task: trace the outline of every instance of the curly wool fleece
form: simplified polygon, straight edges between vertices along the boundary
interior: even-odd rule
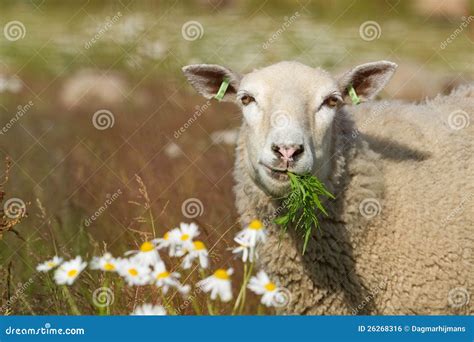
[[[473,143],[474,130],[474,85],[459,88],[447,96],[440,96],[420,104],[407,104],[400,102],[372,102],[344,108],[337,113],[334,127],[336,131],[331,174],[327,182],[331,191],[337,196],[336,201],[325,204],[331,215],[327,218],[321,217],[321,229],[313,234],[305,254],[301,254],[301,238],[293,235],[290,228],[283,239],[279,239],[280,227],[270,223],[281,202],[272,199],[259,189],[248,175],[245,142],[246,128],[244,123],[241,129],[235,166],[237,207],[243,224],[256,217],[268,223],[269,239],[260,251],[260,266],[291,292],[291,301],[280,313],[295,314],[383,314],[387,315],[422,314],[474,314],[474,301],[470,299],[474,286],[474,221],[473,217],[474,181]]]

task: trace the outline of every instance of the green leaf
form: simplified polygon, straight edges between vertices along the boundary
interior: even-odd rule
[[[303,231],[302,235],[304,239],[303,248],[303,254],[305,253],[307,245],[309,241],[313,227],[319,228],[319,223],[317,215],[317,209],[327,216],[328,214],[321,201],[319,196],[324,196],[333,199],[335,198],[325,187],[323,183],[314,176],[309,174],[305,175],[297,175],[292,173],[288,173],[291,190],[290,194],[285,198],[283,202],[286,208],[286,212],[281,216],[276,218],[274,222],[282,227],[282,235],[287,229],[290,224],[293,224],[296,231]]]
[[[289,215],[284,215],[286,216],[277,217],[274,221],[276,224],[281,225],[286,225],[289,221],[289,217],[290,219]]]

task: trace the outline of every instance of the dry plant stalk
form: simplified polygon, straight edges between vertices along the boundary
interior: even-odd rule
[[[0,184],[0,239],[2,239],[4,233],[8,232],[12,232],[17,235],[20,239],[24,240],[19,233],[13,228],[20,223],[23,218],[27,216],[26,210],[19,212],[16,216],[8,215],[5,211],[5,203],[4,205],[5,196],[4,185],[8,182],[10,169],[11,169],[11,161],[9,157],[5,157],[5,170],[3,179]]]

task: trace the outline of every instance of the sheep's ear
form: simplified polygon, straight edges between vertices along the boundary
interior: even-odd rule
[[[223,101],[234,101],[240,83],[241,77],[240,75],[235,73],[229,69],[219,65],[205,64],[197,64],[193,65],[189,65],[182,68],[182,70],[189,82],[195,89],[200,94],[209,99],[213,98],[218,92],[224,80],[228,80],[229,84],[223,97],[222,98]]]
[[[391,78],[397,68],[397,64],[387,61],[379,61],[377,62],[368,63],[360,65],[350,70],[338,78],[338,83],[345,102],[349,103],[351,102],[355,102],[353,96],[351,100],[350,88],[353,88],[360,101],[369,100],[375,97]]]

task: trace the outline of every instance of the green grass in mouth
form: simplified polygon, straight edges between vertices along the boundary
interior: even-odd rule
[[[286,211],[283,215],[276,218],[275,223],[282,226],[282,236],[290,224],[293,224],[296,231],[301,233],[304,238],[303,253],[304,255],[313,227],[319,227],[319,222],[317,216],[317,209],[327,216],[327,212],[321,203],[320,196],[324,196],[333,199],[335,198],[326,188],[322,182],[316,177],[310,174],[302,175],[298,175],[288,172],[290,181],[291,191],[287,197],[283,201]]]

